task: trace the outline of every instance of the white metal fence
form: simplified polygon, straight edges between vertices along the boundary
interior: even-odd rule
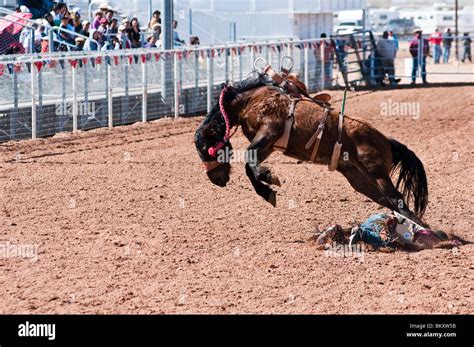
[[[326,63],[326,69],[322,69],[318,51],[321,40],[303,40],[237,44],[207,47],[188,47],[184,49],[165,51],[154,49],[140,49],[98,52],[51,53],[19,56],[0,56],[0,142],[14,140],[50,136],[58,132],[84,130],[100,127],[109,127],[165,117],[204,113],[209,109],[220,91],[219,85],[228,80],[243,80],[253,69],[253,63],[256,58],[262,56],[275,67],[279,69],[280,59],[287,54],[295,60],[294,70],[313,92],[335,84],[332,61]]]

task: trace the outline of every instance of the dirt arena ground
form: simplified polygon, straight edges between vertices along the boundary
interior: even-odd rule
[[[75,134],[62,134],[50,139],[0,144],[0,242],[16,245],[38,245],[38,260],[11,256],[0,258],[0,313],[422,313],[474,313],[474,245],[468,245],[452,250],[437,249],[413,253],[398,251],[394,253],[366,252],[362,258],[329,257],[306,240],[315,229],[336,222],[346,225],[383,209],[352,189],[341,174],[328,172],[327,167],[298,162],[274,153],[267,162],[284,182],[278,193],[278,206],[273,208],[254,193],[240,163],[235,165],[227,188],[214,187],[205,176],[193,144],[193,133],[202,117],[176,120],[168,119],[109,130],[103,129]],[[474,87],[442,87],[351,93],[346,108],[347,114],[368,120],[385,134],[405,143],[422,159],[428,174],[430,194],[426,220],[433,226],[473,241],[474,169]],[[381,108],[391,102],[419,102],[420,117],[409,115],[381,115]],[[247,143],[239,131],[233,139],[234,148],[244,149]],[[338,110],[341,92],[332,92]]]

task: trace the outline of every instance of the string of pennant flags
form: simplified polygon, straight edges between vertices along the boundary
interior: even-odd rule
[[[61,68],[65,68],[65,60],[74,68],[78,66],[82,66],[89,63],[94,66],[104,63],[111,65],[118,65],[121,61],[126,60],[130,65],[134,64],[151,62],[154,59],[157,63],[161,59],[170,59],[175,54],[172,52],[154,52],[156,53],[136,54],[132,54],[121,56],[114,55],[112,56],[100,56],[93,58],[87,58],[48,60],[34,62],[39,72],[44,67],[54,68],[59,65]],[[241,55],[248,50],[258,54],[262,54],[262,48],[265,46],[272,50],[273,53],[281,52],[285,49],[293,47],[300,48],[312,48],[316,49],[320,47],[321,43],[317,42],[305,42],[301,43],[284,43],[260,45],[251,44],[235,47],[223,48],[225,47],[202,49],[184,49],[175,53],[178,60],[187,59],[192,56],[201,57],[202,59],[219,57],[225,54],[227,48],[228,54],[234,56]],[[31,63],[27,62],[15,62],[17,63],[4,64],[0,63],[0,77],[7,71],[11,74],[21,72],[25,65],[28,72],[31,72]]]

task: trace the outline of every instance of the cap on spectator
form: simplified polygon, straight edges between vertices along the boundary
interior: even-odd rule
[[[99,15],[97,14],[103,15],[103,13],[100,9],[98,11],[97,9],[94,13],[94,16]]]
[[[107,10],[109,6],[108,3],[101,3],[99,7],[101,10]]]
[[[160,29],[160,24],[157,23],[152,26],[152,30],[156,31]]]
[[[83,27],[84,26],[88,24],[89,24],[91,23],[87,20],[83,20],[82,23]]]
[[[75,40],[76,43],[83,42],[85,42],[85,39],[84,38],[79,36],[80,37],[76,37]]]
[[[108,20],[106,18],[102,18],[99,22],[100,24],[104,24],[108,23]]]
[[[28,7],[23,5],[21,6],[20,7],[20,11],[23,13],[30,13],[30,11]]]
[[[420,28],[415,28],[413,32],[413,33],[417,34],[415,33],[422,33],[422,29]]]
[[[122,24],[128,23],[131,21],[127,18],[129,17],[126,17],[122,19]]]
[[[81,15],[81,11],[79,7],[75,7],[70,11],[73,13],[74,13],[80,17]]]
[[[122,25],[120,25],[118,29],[119,32],[126,31],[126,26]]]

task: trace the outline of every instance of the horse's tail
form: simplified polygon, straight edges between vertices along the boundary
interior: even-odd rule
[[[421,219],[426,209],[428,202],[428,190],[427,177],[422,162],[415,154],[415,153],[399,142],[393,139],[389,139],[393,158],[390,173],[393,174],[399,169],[399,176],[396,183],[397,190],[401,191],[406,203],[408,206],[410,200],[414,200],[414,210],[418,217]]]

